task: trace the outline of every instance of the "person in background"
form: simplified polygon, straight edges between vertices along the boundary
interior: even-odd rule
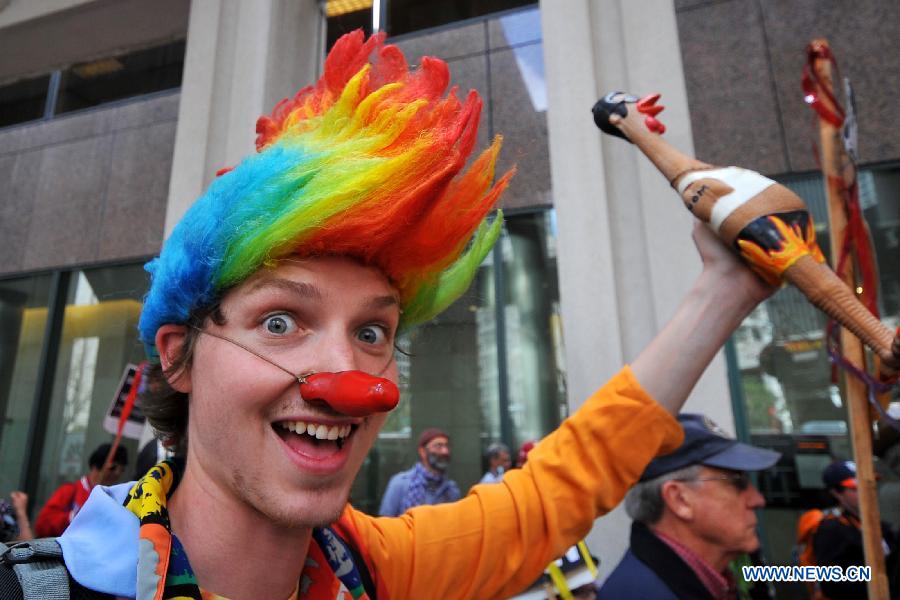
[[[778,461],[780,453],[740,443],[731,438],[707,417],[697,414],[679,414],[678,419],[685,433],[684,443],[675,452],[654,458],[625,497],[625,510],[633,520],[629,549],[598,592],[601,599],[638,598],[649,600],[682,598],[724,600],[736,597],[738,587],[728,567],[730,560],[759,549],[755,510],[763,507],[766,501],[749,480],[747,472],[768,469]]]
[[[34,537],[27,512],[28,495],[23,492],[13,490],[10,494],[10,503],[0,499],[0,543],[15,542],[29,540]]]
[[[51,496],[39,513],[34,525],[35,534],[39,537],[52,537],[61,535],[87,500],[93,488],[98,484],[108,486],[118,483],[128,462],[127,451],[122,445],[117,448],[111,464],[104,471],[104,464],[111,448],[108,442],[97,447],[89,457],[89,472],[76,481],[63,483]]]
[[[838,461],[827,466],[823,472],[823,483],[830,494],[839,504],[832,509],[824,511],[812,537],[815,564],[822,566],[840,566],[846,571],[847,567],[866,565],[861,527],[855,463],[851,461]],[[865,598],[867,594],[867,583],[861,582],[820,581],[818,586],[825,597],[832,600]],[[896,567],[898,556],[896,539],[889,526],[882,521],[882,544],[887,565],[887,572],[893,598],[897,592]]]
[[[459,488],[455,481],[447,477],[446,472],[450,462],[451,454],[450,441],[447,433],[437,428],[427,428],[420,436],[417,449],[419,460],[411,469],[396,474],[391,478],[385,491],[379,511],[380,516],[398,516],[410,508],[422,505],[457,501],[461,496]]]
[[[529,440],[522,443],[519,450],[517,454],[516,467],[521,468],[526,463],[529,452],[537,446],[538,440]]]
[[[484,474],[479,483],[497,483],[501,481],[503,474],[511,467],[511,459],[509,449],[506,445],[496,442],[487,447],[486,456],[488,467],[488,471]]]

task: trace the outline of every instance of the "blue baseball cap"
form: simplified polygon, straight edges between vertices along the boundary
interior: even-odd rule
[[[831,489],[844,488],[857,489],[857,482],[856,478],[857,474],[856,466],[853,461],[840,461],[832,463],[825,468],[823,472],[823,482],[826,488]]]
[[[684,442],[672,453],[656,457],[648,465],[640,478],[641,482],[656,478],[667,473],[696,464],[738,471],[758,471],[768,469],[780,459],[781,453],[742,443],[728,436],[726,432],[708,417],[700,414],[682,413],[677,418],[684,431]]]

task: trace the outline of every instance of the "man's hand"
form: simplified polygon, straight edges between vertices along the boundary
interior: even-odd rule
[[[749,302],[755,306],[773,294],[777,289],[767,284],[748,267],[733,250],[727,247],[708,226],[699,221],[695,221],[692,234],[693,240],[703,263],[704,272],[724,281],[738,293],[743,294]]]
[[[16,518],[19,530],[19,534],[15,541],[32,540],[34,537],[27,511],[28,499],[28,495],[21,491],[12,491],[10,494],[11,503],[16,513]]]
[[[27,512],[28,495],[21,491],[13,491],[10,493],[11,503],[17,514],[23,513]]]

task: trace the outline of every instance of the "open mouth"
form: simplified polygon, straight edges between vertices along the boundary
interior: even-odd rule
[[[273,423],[273,429],[293,450],[307,455],[314,456],[336,451],[342,449],[344,444],[352,435],[359,426],[347,423],[341,424],[328,424],[297,420],[286,420]]]

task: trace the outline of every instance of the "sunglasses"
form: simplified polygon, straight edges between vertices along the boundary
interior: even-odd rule
[[[739,491],[744,491],[750,486],[751,482],[749,474],[742,471],[711,477],[702,477],[686,479],[676,479],[676,481],[689,482],[716,481],[724,481],[728,482],[732,485]]]

